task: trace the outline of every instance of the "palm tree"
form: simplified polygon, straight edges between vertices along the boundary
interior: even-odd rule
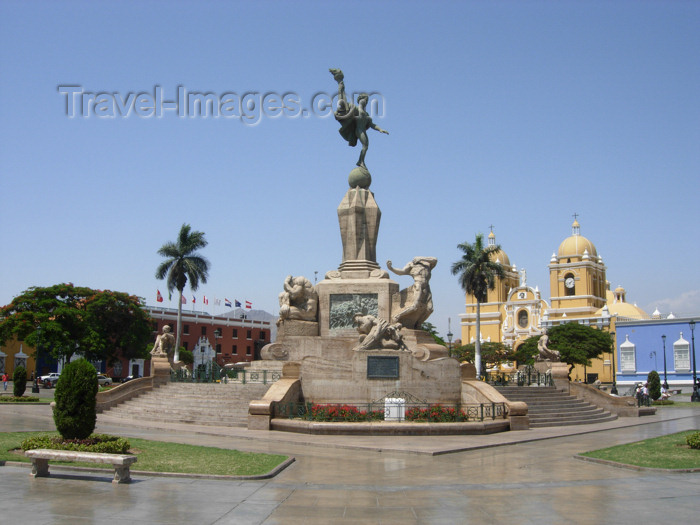
[[[481,373],[480,310],[480,303],[486,302],[488,291],[494,289],[496,278],[503,278],[505,273],[500,263],[492,261],[492,255],[501,250],[500,246],[494,244],[484,247],[483,234],[479,233],[476,237],[474,245],[466,242],[458,245],[458,249],[463,252],[462,258],[451,266],[452,275],[458,275],[460,285],[465,293],[473,295],[476,300],[476,326],[475,349],[475,366],[479,376]]]
[[[176,242],[167,242],[158,250],[158,254],[167,258],[157,267],[156,278],[161,279],[167,278],[167,289],[171,295],[176,288],[179,292],[177,326],[174,362],[178,362],[181,339],[182,311],[182,297],[185,286],[189,280],[191,290],[196,291],[200,283],[206,283],[210,264],[208,260],[197,253],[196,250],[205,247],[208,243],[205,239],[203,232],[191,231],[190,224],[183,224],[180,231]]]

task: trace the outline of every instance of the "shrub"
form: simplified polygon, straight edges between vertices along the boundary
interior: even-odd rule
[[[659,375],[657,371],[653,370],[648,374],[647,382],[648,382],[649,395],[652,400],[658,400],[661,396],[661,384]]]
[[[27,403],[38,402],[42,400],[38,397],[24,397],[4,396],[0,398],[0,403]]]
[[[653,405],[657,405],[661,406],[666,405],[673,405],[674,403],[674,401],[669,399],[660,399],[652,402]]]
[[[311,406],[309,417],[315,421],[341,421],[350,422],[369,421],[384,420],[384,410],[374,411],[370,411],[360,410],[356,407],[351,405],[321,405],[315,404]]]
[[[59,378],[56,388],[55,395],[54,421],[57,429],[64,439],[86,439],[93,431],[96,424],[96,396],[98,389],[97,375],[94,366],[84,359],[79,359],[68,364],[63,370]]]
[[[15,397],[22,397],[26,389],[27,377],[26,369],[22,366],[18,366],[14,371],[13,376],[13,393]]]
[[[692,434],[691,434],[686,437],[686,442],[690,448],[695,449],[700,449],[700,432],[696,432]]]
[[[453,407],[445,407],[441,405],[433,405],[426,408],[422,408],[418,406],[408,408],[406,412],[406,421],[455,422],[467,421],[467,415],[463,410],[459,410]]]
[[[130,448],[130,444],[127,439],[119,437],[100,434],[95,434],[86,439],[78,440],[77,439],[64,441],[61,437],[43,436],[39,436],[26,439],[20,444],[23,451],[42,448],[58,450],[69,450],[85,452],[96,452],[105,453],[126,454]]]

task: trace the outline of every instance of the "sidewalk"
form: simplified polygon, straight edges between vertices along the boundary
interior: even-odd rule
[[[345,523],[474,523],[495,522],[532,523],[627,523],[672,520],[679,523],[696,521],[700,474],[663,474],[630,471],[573,460],[579,452],[700,427],[700,409],[663,408],[657,415],[586,426],[549,428],[482,436],[393,437],[317,436],[271,432],[250,432],[245,429],[170,425],[153,428],[130,421],[128,425],[100,414],[97,430],[127,436],[293,455],[297,461],[272,480],[249,482],[178,479],[134,475],[133,484],[112,486],[109,475],[57,471],[49,478],[31,479],[27,467],[0,466],[0,503],[3,519],[34,523],[94,523],[115,519],[152,523],[244,524]],[[0,410],[0,430],[53,430],[49,406],[2,406]]]

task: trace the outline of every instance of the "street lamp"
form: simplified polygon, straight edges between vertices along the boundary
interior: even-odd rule
[[[664,380],[663,387],[668,391],[667,374],[666,351],[665,346],[666,339],[666,335],[662,335],[661,338],[662,338],[663,346],[664,368]]]
[[[452,340],[453,334],[451,331],[451,318],[448,318],[448,331],[447,335],[448,339],[448,356],[451,357],[452,344]]]
[[[612,358],[612,382],[611,395],[618,395],[618,391],[616,385],[615,357],[616,351],[615,336],[615,332],[610,332],[611,340],[613,347],[611,356]]]
[[[690,320],[689,324],[691,331],[691,343],[692,347],[693,367],[693,392],[691,396],[691,402],[700,402],[700,394],[698,391],[697,379],[696,362],[695,349],[694,340],[694,336],[695,320]]]

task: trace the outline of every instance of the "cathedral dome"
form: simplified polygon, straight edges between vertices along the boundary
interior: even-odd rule
[[[633,304],[626,302],[626,291],[622,286],[618,286],[614,291],[606,290],[606,301],[609,314],[620,317],[625,317],[633,319],[646,319],[650,318],[649,314],[635,304]],[[602,308],[596,312],[596,316],[600,316],[602,313]]]
[[[558,251],[558,258],[584,257],[587,253],[589,257],[597,259],[598,255],[595,245],[588,239],[580,235],[580,225],[576,219],[572,225],[572,235],[564,240],[560,245]]]
[[[490,258],[492,261],[497,262],[506,267],[510,268],[511,264],[509,258],[505,252],[501,248],[492,254]],[[495,246],[495,235],[492,230],[488,237],[488,246]]]

